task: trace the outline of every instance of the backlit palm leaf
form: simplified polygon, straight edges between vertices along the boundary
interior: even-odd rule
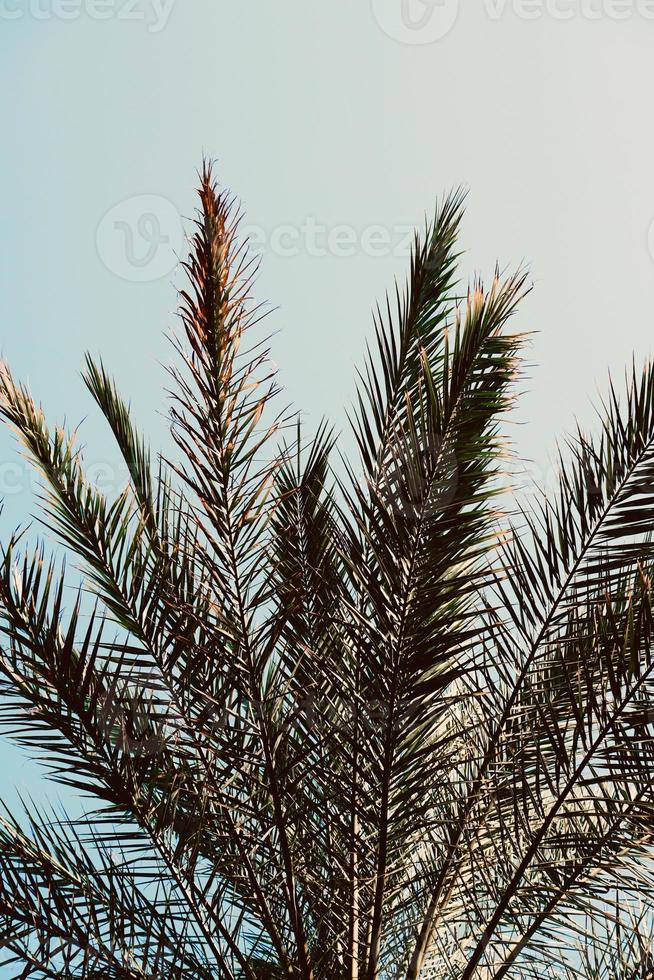
[[[4,545],[0,564],[1,708],[5,730],[45,765],[49,776],[95,802],[79,821],[37,811],[0,818],[0,938],[5,966],[17,977],[362,980],[393,978],[577,977],[634,980],[652,973],[654,802],[654,661],[651,587],[654,514],[654,370],[632,371],[624,398],[611,388],[595,434],[577,434],[561,454],[559,491],[509,520],[502,478],[510,454],[504,426],[515,397],[525,336],[510,325],[526,289],[524,274],[458,286],[460,193],[446,199],[415,244],[406,290],[397,289],[375,315],[375,344],[362,371],[352,422],[360,460],[344,464],[327,424],[311,435],[280,407],[260,309],[250,298],[255,267],[239,234],[238,209],[203,169],[171,378],[173,453],[155,460],[104,365],[87,357],[85,382],[116,440],[129,475],[128,485],[112,499],[89,481],[75,434],[49,427],[38,405],[4,365],[0,374],[0,413],[41,475],[44,536],[66,553],[64,563],[19,530]]]

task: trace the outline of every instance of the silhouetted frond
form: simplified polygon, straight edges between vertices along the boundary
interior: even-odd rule
[[[200,206],[191,236],[169,394],[173,451],[155,458],[103,362],[87,358],[84,377],[126,463],[126,485],[112,496],[89,480],[76,433],[49,426],[38,403],[3,364],[0,370],[0,413],[40,475],[41,540],[30,544],[25,530],[16,530],[0,550],[0,718],[4,731],[90,806],[77,821],[41,811],[29,801],[20,815],[0,815],[0,963],[19,977],[266,980],[481,980],[489,977],[636,980],[652,976],[654,912],[654,665],[652,595],[654,508],[654,368],[630,372],[624,396],[611,386],[594,434],[577,433],[561,453],[558,490],[509,518],[503,477],[511,452],[504,424],[514,404],[526,334],[510,327],[527,287],[524,273],[458,286],[460,193],[447,197],[414,245],[406,290],[398,288],[375,314],[375,343],[362,370],[352,421],[360,462],[345,462],[327,422],[310,435],[278,402],[278,385],[252,290],[256,267],[239,232],[239,210],[205,166],[200,176]]]

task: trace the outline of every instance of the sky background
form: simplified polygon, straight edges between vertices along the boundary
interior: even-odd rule
[[[108,489],[121,480],[117,457],[78,376],[85,349],[101,355],[132,402],[133,414],[156,445],[164,436],[165,370],[172,353],[164,334],[174,326],[175,292],[183,280],[175,266],[194,205],[195,174],[204,154],[217,159],[217,174],[241,199],[264,260],[256,292],[272,304],[273,353],[288,400],[302,408],[310,425],[326,414],[341,428],[354,391],[354,372],[370,333],[372,305],[407,268],[406,231],[432,211],[436,197],[459,183],[470,189],[463,237],[465,273],[529,264],[534,288],[515,325],[535,333],[515,440],[543,484],[556,440],[576,418],[592,419],[591,402],[605,386],[609,368],[618,380],[633,354],[639,363],[652,352],[654,164],[651,94],[654,89],[654,2],[641,0],[482,0],[459,7],[454,0],[329,0],[287,0],[276,4],[254,0],[0,0],[0,79],[2,98],[0,278],[0,352],[43,403],[52,421],[80,424],[88,468]],[[8,433],[0,433],[0,495],[6,499],[0,529],[3,535],[33,512],[29,480]],[[16,789],[39,792],[36,773],[6,741],[0,741],[2,797],[14,801]]]

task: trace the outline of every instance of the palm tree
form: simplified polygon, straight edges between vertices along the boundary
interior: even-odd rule
[[[255,267],[238,233],[238,209],[204,166],[182,301],[170,416],[175,449],[156,463],[103,364],[87,358],[85,380],[125,459],[130,484],[111,500],[88,481],[74,435],[48,427],[39,406],[4,366],[0,375],[0,412],[43,477],[43,525],[84,570],[70,574],[42,541],[31,548],[18,530],[0,554],[2,711],[5,729],[45,765],[51,778],[88,798],[85,816],[75,821],[26,801],[23,813],[0,817],[0,926],[5,964],[14,977],[371,980],[375,978],[652,977],[654,801],[654,658],[651,580],[654,515],[654,368],[630,372],[624,396],[611,388],[592,439],[579,430],[562,451],[558,489],[529,510],[507,505],[504,473],[514,467],[503,421],[514,400],[525,336],[507,328],[526,287],[524,273],[473,285],[462,297],[457,278],[461,194],[447,197],[414,245],[408,283],[376,310],[374,347],[362,371],[352,423],[361,461],[353,467],[335,453],[335,436],[326,424],[309,438],[288,410],[275,409],[277,385],[250,292]]]

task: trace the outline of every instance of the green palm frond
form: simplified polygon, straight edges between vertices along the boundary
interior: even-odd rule
[[[0,867],[2,871],[0,914],[3,948],[15,958],[13,962],[26,964],[34,970],[25,976],[56,976],[136,978],[196,975],[207,979],[213,975],[202,944],[174,900],[170,887],[162,880],[148,897],[145,869],[129,855],[127,834],[110,839],[107,832],[81,835],[74,825],[40,815],[31,803],[27,816],[28,832],[8,814],[0,819]]]
[[[526,334],[510,327],[527,289],[524,273],[459,285],[461,193],[446,198],[414,245],[408,282],[375,311],[375,343],[365,362],[351,419],[360,461],[345,462],[327,422],[311,434],[278,405],[278,385],[252,289],[256,267],[239,232],[239,210],[205,166],[200,177],[200,206],[190,242],[170,392],[173,451],[155,458],[103,363],[87,357],[84,379],[125,460],[127,485],[112,498],[89,481],[76,432],[49,426],[37,402],[4,364],[0,372],[0,413],[40,475],[41,541],[15,531],[0,552],[0,715],[4,731],[44,765],[48,776],[92,802],[80,820],[42,813],[33,803],[0,819],[0,963],[17,977],[268,980],[480,980],[491,977],[637,980],[651,975],[654,919],[654,667],[652,595],[654,508],[654,367],[629,373],[624,397],[611,386],[594,434],[576,433],[561,454],[558,490],[508,519],[504,474],[512,456],[505,425],[514,404]]]

